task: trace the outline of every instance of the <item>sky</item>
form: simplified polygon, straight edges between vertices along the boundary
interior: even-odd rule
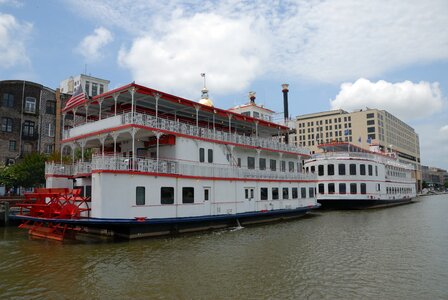
[[[246,102],[249,90],[257,93],[256,101],[278,112],[283,112],[281,83],[290,84],[289,109],[291,116],[340,108],[350,111],[367,107],[387,110],[413,127],[419,135],[422,164],[448,169],[448,0],[369,1],[349,0],[252,1],[234,0],[215,1],[127,0],[0,0],[0,80],[17,79],[35,81],[51,88],[57,88],[63,79],[82,73],[110,80],[110,89],[134,82],[193,100],[199,99],[202,86],[201,73],[206,73],[207,85],[215,106],[226,109]]]

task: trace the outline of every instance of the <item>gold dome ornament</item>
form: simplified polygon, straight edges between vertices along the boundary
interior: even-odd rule
[[[205,105],[210,107],[214,107],[213,101],[208,97],[208,89],[206,88],[205,73],[201,73],[201,75],[204,79],[204,87],[201,91],[202,93],[201,98],[199,101],[200,104]]]

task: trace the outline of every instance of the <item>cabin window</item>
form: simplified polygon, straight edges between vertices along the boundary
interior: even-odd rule
[[[264,158],[260,158],[259,161],[259,169],[261,170],[265,170],[266,168],[266,159]]]
[[[378,166],[375,166],[375,176],[378,176]]]
[[[350,175],[356,175],[356,164],[350,164]]]
[[[318,165],[318,176],[323,176],[324,174],[324,166],[322,165]]]
[[[287,200],[285,199],[289,199],[289,188],[283,188],[282,193],[283,198],[281,199]]]
[[[322,183],[318,185],[319,194],[324,194],[325,192],[324,188],[324,184]]]
[[[361,164],[360,167],[360,175],[366,175],[366,171],[365,164]]]
[[[292,190],[292,199],[297,199],[298,197],[298,189],[297,187],[293,187]]]
[[[210,192],[209,188],[205,188],[207,189],[204,189],[204,201],[209,201],[209,190]]]
[[[311,166],[310,171],[312,172],[310,173],[315,173],[315,166]]]
[[[237,158],[237,166],[240,167],[241,167],[241,158]]]
[[[346,184],[344,183],[339,183],[339,194],[346,194]]]
[[[278,200],[279,198],[279,193],[278,188],[272,188],[272,199],[274,200]]]
[[[291,161],[288,163],[289,167],[289,172],[294,172],[294,162]]]
[[[301,189],[301,198],[306,198],[306,189],[307,188],[303,187]]]
[[[272,159],[270,159],[270,170],[272,171],[276,171],[276,160]]]
[[[137,186],[136,189],[136,205],[145,205],[145,187],[141,186]]]
[[[263,200],[268,200],[268,188],[264,187],[263,187],[261,188],[260,189],[260,199]]]
[[[360,186],[361,194],[366,194],[366,184],[365,183],[361,183]]]
[[[329,164],[327,167],[328,175],[334,175],[334,166],[333,164]]]
[[[208,149],[208,163],[213,163],[213,151],[212,149]]]
[[[330,194],[334,194],[335,192],[335,184],[333,183],[329,183],[328,186],[328,193]]]
[[[174,188],[172,187],[161,187],[161,204],[174,204]]]
[[[373,176],[373,166],[372,165],[368,165],[368,174],[369,176]]]
[[[248,169],[255,169],[255,158],[253,157],[247,157],[247,165]]]
[[[182,203],[194,203],[194,188],[192,187],[183,187],[182,190]]]
[[[309,190],[309,197],[312,198],[314,197],[315,193],[315,188],[310,187]]]
[[[357,184],[355,183],[351,183],[350,186],[350,194],[357,194]]]
[[[380,191],[381,189],[381,184],[377,184],[377,189],[375,190]]]
[[[339,164],[338,167],[338,174],[341,175],[345,175],[346,173],[346,165],[344,164]]]
[[[199,161],[201,162],[205,162],[205,150],[204,148],[200,148],[199,151]]]

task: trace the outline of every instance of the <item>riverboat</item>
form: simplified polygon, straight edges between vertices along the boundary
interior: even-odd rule
[[[250,103],[227,110],[214,107],[204,83],[200,102],[192,101],[133,83],[90,98],[68,102],[62,112],[63,135],[62,150],[69,149],[73,159],[72,164],[46,163],[46,189],[39,189],[27,195],[29,202],[22,204],[23,211],[14,217],[24,222],[21,226],[28,229],[32,235],[62,240],[67,234],[79,231],[100,232],[130,239],[142,237],[237,226],[298,217],[319,206],[315,197],[316,175],[302,172],[304,159],[309,158],[309,151],[287,143],[289,127],[272,122],[273,112],[255,103],[255,93],[250,93]],[[73,127],[67,128],[68,119],[76,121]],[[282,93],[287,102],[287,88]],[[92,153],[91,158],[84,154]],[[75,153],[80,153],[78,160]]]
[[[325,208],[358,209],[380,207],[409,203],[416,195],[416,183],[414,166],[399,161],[395,153],[391,152],[387,153],[381,151],[379,145],[371,145],[369,151],[346,142],[333,142],[319,145],[322,153],[313,154],[311,158],[305,160],[304,168],[307,173],[317,174],[317,201]]]

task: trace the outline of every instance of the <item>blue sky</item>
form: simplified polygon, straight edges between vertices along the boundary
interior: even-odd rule
[[[199,98],[202,85],[200,73],[207,72],[207,83],[216,106],[226,108],[246,101],[248,91],[257,91],[257,102],[262,103],[277,111],[282,112],[281,83],[290,83],[290,113],[293,117],[299,114],[342,108],[348,110],[367,107],[387,110],[412,125],[420,136],[422,163],[448,169],[448,4],[447,0],[407,1],[365,1],[345,0],[323,1],[227,1],[79,0],[50,0],[42,1],[0,0],[0,79],[28,79],[55,89],[64,78],[84,72],[86,64],[88,74],[111,80],[111,89],[133,81],[158,89],[191,99]]]

